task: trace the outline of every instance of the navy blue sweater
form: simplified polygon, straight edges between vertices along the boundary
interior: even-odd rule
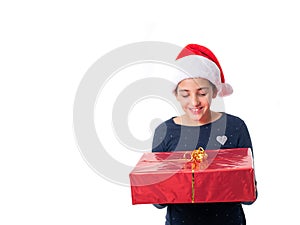
[[[156,128],[153,139],[152,150],[154,152],[165,152],[185,150],[193,150],[201,147],[212,150],[215,149],[240,148],[252,148],[251,139],[246,124],[239,118],[222,112],[222,116],[217,120],[211,123],[200,126],[187,126],[179,125],[174,123],[174,117],[161,124]],[[246,223],[245,217],[241,203],[195,203],[193,204],[180,204],[154,205],[158,208],[163,208],[167,205],[166,225],[245,225]]]

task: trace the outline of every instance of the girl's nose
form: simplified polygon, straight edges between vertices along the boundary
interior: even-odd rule
[[[191,96],[191,102],[193,106],[199,106],[200,102],[198,97],[194,95],[195,96]]]

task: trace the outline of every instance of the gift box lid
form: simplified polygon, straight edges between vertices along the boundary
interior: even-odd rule
[[[154,152],[144,153],[131,173],[137,174],[148,173],[146,174],[153,173],[173,173],[179,170],[182,172],[186,171],[190,171],[191,167],[185,165],[190,161],[190,156],[192,151],[176,151],[174,152]],[[205,151],[208,156],[207,159],[200,163],[199,171],[204,170],[207,172],[210,170],[228,170],[239,169],[246,168],[244,169],[253,168],[253,162],[252,153],[250,148],[235,148],[233,149],[229,149],[207,150]]]

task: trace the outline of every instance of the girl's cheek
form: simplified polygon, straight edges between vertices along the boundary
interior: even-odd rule
[[[185,97],[180,97],[179,101],[180,101],[181,104],[185,104],[189,102],[189,98],[188,97],[184,98]]]

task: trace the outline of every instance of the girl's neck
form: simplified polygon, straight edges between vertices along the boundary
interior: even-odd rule
[[[174,118],[174,122],[179,125],[190,126],[199,126],[214,122],[215,121],[219,119],[222,115],[222,113],[218,112],[211,111],[205,118],[203,117],[199,120],[193,120],[188,117],[189,116],[185,114],[181,116],[177,117]]]

